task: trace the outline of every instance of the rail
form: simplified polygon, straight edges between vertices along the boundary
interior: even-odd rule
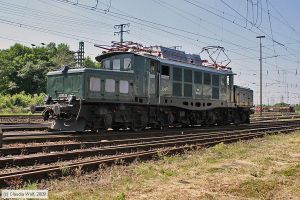
[[[3,146],[3,133],[1,125],[0,127],[0,148],[4,147]]]

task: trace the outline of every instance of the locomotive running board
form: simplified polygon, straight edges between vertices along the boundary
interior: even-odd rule
[[[66,122],[65,120],[57,119],[49,123],[49,129],[55,130],[59,130],[74,131],[84,131],[85,129],[85,125],[86,125],[84,120],[80,119],[76,121],[74,120],[75,121]]]

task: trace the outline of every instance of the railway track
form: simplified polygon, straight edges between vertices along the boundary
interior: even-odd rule
[[[8,185],[15,181],[39,180],[46,178],[54,178],[65,174],[66,170],[71,174],[75,169],[79,169],[86,171],[98,169],[100,164],[109,165],[122,160],[128,162],[138,159],[147,159],[155,157],[160,153],[168,154],[172,154],[195,148],[208,146],[223,142],[230,142],[257,137],[276,132],[287,132],[299,129],[300,125],[299,120],[294,122],[283,122],[275,124],[272,126],[264,124],[260,126],[255,125],[239,130],[221,130],[208,132],[207,130],[202,132],[201,129],[186,130],[185,132],[177,131],[177,134],[171,131],[165,136],[152,136],[147,137],[143,134],[144,137],[136,138],[119,139],[103,141],[99,140],[73,143],[66,144],[42,145],[38,147],[34,146],[29,146],[25,148],[26,150],[22,152],[20,148],[6,148],[1,149],[2,158],[0,160],[0,168],[3,170],[18,167],[16,172],[0,173],[0,185]],[[79,159],[90,158],[92,160],[84,161],[79,161]],[[34,166],[35,167],[29,169],[25,166]],[[42,164],[50,166],[38,166]],[[16,156],[8,156],[12,154]]]
[[[37,142],[34,146],[27,142],[32,142],[33,138],[29,138],[29,141],[22,135],[22,137],[13,135],[8,135],[4,140],[6,146],[20,142],[25,142],[26,146],[9,147],[0,149],[0,156],[14,155],[23,154],[31,154],[41,152],[49,152],[67,150],[73,150],[83,148],[89,148],[105,146],[110,146],[122,144],[131,142],[140,141],[142,137],[145,140],[153,138],[164,137],[171,137],[174,135],[179,134],[183,135],[195,133],[200,134],[212,134],[215,132],[226,131],[230,131],[234,128],[239,129],[252,129],[256,126],[240,126],[238,127],[232,126],[228,127],[223,127],[200,129],[181,129],[180,132],[171,130],[161,131],[152,131],[144,132],[143,134],[139,133],[134,133],[130,132],[122,133],[117,132],[113,133],[109,133],[101,135],[89,134],[85,135],[76,133],[66,133],[62,137],[62,133],[58,132],[54,133],[48,133],[44,134],[42,133],[27,135],[25,136],[36,136],[34,142]],[[59,140],[59,139],[63,140],[68,141],[68,144],[43,144],[43,143],[52,142]],[[42,144],[37,144],[38,142],[42,143]],[[268,128],[268,125],[264,126]],[[258,127],[262,127],[261,125]],[[54,136],[58,136],[57,138]]]
[[[299,126],[298,124],[293,126],[275,126],[266,128],[262,128],[248,129],[236,131],[229,131],[205,133],[193,133],[181,135],[181,134],[157,137],[150,137],[134,139],[120,140],[103,141],[95,142],[87,142],[76,144],[57,145],[39,148],[44,155],[22,155],[18,157],[9,157],[0,159],[0,169],[10,166],[29,166],[37,163],[40,164],[69,160],[93,156],[104,155],[111,155],[119,153],[127,153],[132,151],[143,150],[148,150],[152,148],[159,148],[166,147],[166,143],[173,145],[182,145],[201,142],[203,139],[208,141],[208,138],[212,140],[216,140],[221,137],[221,138],[231,136],[231,134],[235,134],[242,135],[257,132],[272,130],[272,131],[279,130],[283,128],[294,128]],[[6,149],[6,152],[2,152],[3,155],[11,155],[10,149]],[[27,147],[26,151],[33,152],[34,150]],[[43,153],[47,151],[51,153]]]
[[[253,124],[243,124],[238,126],[234,125],[219,126],[211,127],[202,127],[180,128],[171,128],[164,130],[154,130],[152,129],[146,130],[141,133],[132,132],[127,130],[119,131],[109,131],[101,133],[85,132],[84,133],[78,132],[66,131],[62,132],[58,131],[52,132],[15,132],[4,132],[3,137],[3,145],[15,144],[22,143],[20,144],[35,143],[60,142],[65,141],[75,141],[79,142],[98,141],[108,139],[127,139],[131,138],[142,137],[143,135],[148,137],[153,136],[159,136],[172,135],[180,133],[204,133],[216,131],[239,130],[248,128],[267,127],[274,125],[274,121],[266,121]],[[278,125],[289,123],[286,121],[281,122],[279,121],[275,123]],[[300,123],[300,120],[295,119],[290,123]]]

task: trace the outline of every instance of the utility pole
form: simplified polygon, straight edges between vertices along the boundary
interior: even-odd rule
[[[84,43],[85,42],[81,41],[79,43],[79,49],[77,57],[77,62],[79,66],[83,66],[84,58]]]
[[[287,82],[287,102],[285,103],[289,104],[289,86]]]
[[[260,42],[260,60],[259,58],[260,62],[260,116],[262,116],[262,108],[263,110],[262,106],[263,108],[262,103],[262,46],[261,39],[266,37],[264,36],[258,36],[255,38],[259,38]]]
[[[119,36],[120,34],[120,42],[122,46],[123,42],[123,33],[129,33],[129,30],[124,30],[124,28],[128,27],[128,29],[130,25],[128,22],[127,24],[123,24],[115,25],[114,28],[120,30],[116,32],[114,32],[114,35],[118,34]]]

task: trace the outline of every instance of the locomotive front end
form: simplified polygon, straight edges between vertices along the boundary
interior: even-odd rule
[[[61,129],[68,130],[68,127],[75,126],[77,127],[77,130],[84,130],[84,123],[77,120],[79,115],[80,107],[83,95],[83,90],[84,84],[82,84],[84,73],[84,69],[75,69],[69,70],[65,67],[63,70],[50,72],[47,75],[47,95],[44,100],[45,104],[42,106],[33,106],[31,109],[32,112],[42,112],[43,120],[49,120],[49,129]]]

